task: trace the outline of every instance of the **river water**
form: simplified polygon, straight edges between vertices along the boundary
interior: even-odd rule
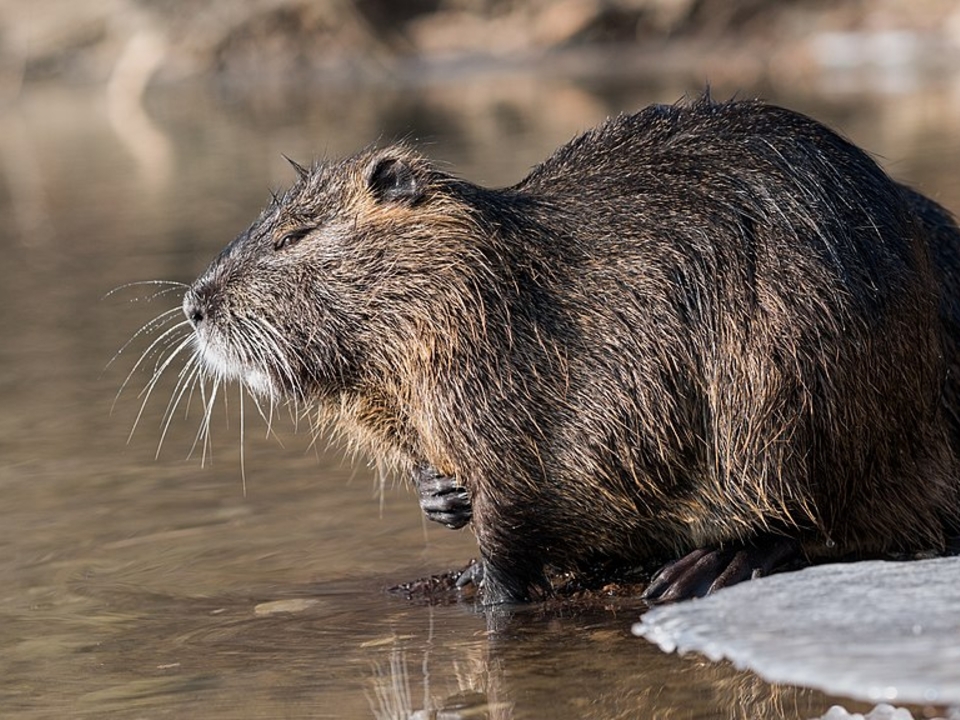
[[[772,685],[723,663],[670,655],[629,633],[644,607],[631,599],[521,609],[493,619],[467,603],[433,607],[409,602],[386,592],[390,585],[460,566],[476,553],[471,534],[426,526],[412,492],[328,446],[280,414],[271,434],[247,401],[241,468],[238,393],[230,393],[212,418],[212,445],[192,450],[201,418],[198,401],[176,415],[158,450],[173,373],[146,404],[131,438],[149,372],[136,371],[122,394],[116,394],[147,344],[141,336],[116,355],[142,324],[180,302],[178,297],[128,283],[157,279],[188,282],[293,174],[281,154],[300,160],[347,153],[380,139],[407,137],[465,177],[487,184],[513,183],[557,145],[611,113],[676,99],[695,86],[574,83],[539,76],[446,78],[421,88],[315,89],[308,93],[255,94],[187,85],[156,88],[140,103],[109,97],[102,88],[26,86],[0,109],[0,492],[0,714],[20,717],[603,718],[813,718],[839,702],[852,711],[869,707],[802,688]],[[959,94],[949,89],[905,89],[889,94],[822,89],[793,95],[765,88],[766,97],[818,116],[878,155],[893,174],[960,210]],[[714,95],[756,94],[756,88],[714,88]]]

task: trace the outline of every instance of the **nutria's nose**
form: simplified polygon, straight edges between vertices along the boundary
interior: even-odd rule
[[[204,321],[205,313],[201,301],[196,292],[192,288],[185,293],[182,307],[185,315],[192,326],[196,328]]]

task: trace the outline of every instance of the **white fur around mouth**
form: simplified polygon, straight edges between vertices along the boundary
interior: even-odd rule
[[[275,384],[267,372],[257,367],[253,367],[236,358],[231,351],[206,340],[198,334],[193,338],[204,370],[208,375],[226,380],[234,380],[238,381],[251,392],[262,397],[276,397],[279,393]]]

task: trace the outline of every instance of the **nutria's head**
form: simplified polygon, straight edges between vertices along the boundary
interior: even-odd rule
[[[406,147],[395,146],[365,152],[336,163],[319,163],[308,169],[296,166],[299,177],[295,184],[265,209],[254,224],[229,244],[187,291],[183,304],[205,372],[219,379],[237,379],[256,394],[274,399],[310,400],[332,395],[388,373],[408,356],[426,352],[451,312],[451,303],[462,305],[465,288],[473,284],[479,266],[468,258],[478,253],[476,228],[456,189],[467,185],[444,174]]]

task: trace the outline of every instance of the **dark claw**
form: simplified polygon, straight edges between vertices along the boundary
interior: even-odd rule
[[[421,464],[414,469],[413,478],[418,492],[421,508],[429,519],[450,528],[457,529],[467,524],[472,519],[472,507],[468,491],[458,483],[455,477],[440,474],[436,469],[427,464]]]
[[[462,570],[454,585],[458,588],[463,588],[471,584],[476,588],[480,588],[484,575],[484,566],[482,562],[478,560],[473,560]]]
[[[769,574],[801,556],[799,541],[779,536],[770,535],[757,538],[749,543],[733,543],[722,547],[697,549],[668,565],[653,577],[642,597],[651,603],[673,602],[703,596],[746,580]]]

